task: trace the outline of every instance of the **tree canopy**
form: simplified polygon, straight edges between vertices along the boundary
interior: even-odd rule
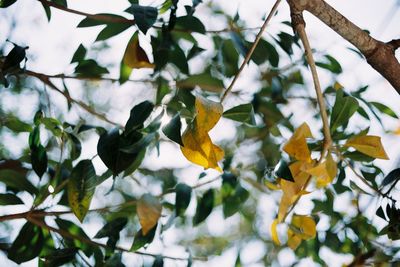
[[[37,0],[32,2],[41,7],[40,19],[45,18],[51,26],[55,16],[73,16],[81,18],[74,31],[96,32],[96,38],[89,44],[82,39],[72,54],[59,54],[56,61],[68,59],[61,73],[42,72],[38,66],[48,64],[35,56],[26,40],[13,38],[13,33],[21,31],[18,20],[9,24],[9,34],[0,46],[0,249],[5,257],[17,264],[29,262],[43,266],[206,266],[219,256],[224,266],[294,266],[307,260],[317,266],[396,266],[399,262],[400,210],[396,205],[400,172],[396,158],[389,158],[382,136],[400,136],[400,130],[387,123],[399,122],[398,114],[385,101],[369,100],[368,93],[375,90],[373,85],[350,86],[338,78],[344,71],[339,58],[329,52],[314,49],[303,13],[308,11],[349,42],[348,52],[361,57],[387,81],[387,90],[400,93],[400,66],[396,51],[400,46],[400,39],[384,42],[374,38],[322,0],[302,0],[272,1],[257,27],[250,27],[238,12],[233,15],[214,2],[201,0],[125,1],[118,12],[98,13],[76,9],[68,0]],[[8,11],[17,12],[25,1],[0,0],[0,15]],[[242,257],[253,246],[262,251],[254,251],[250,261]],[[289,11],[284,21],[277,20],[279,10]],[[329,262],[329,253],[339,257],[337,263]],[[382,161],[390,161],[391,169],[382,168]],[[252,69],[254,75],[243,76],[246,68]],[[379,134],[370,127],[377,124],[380,128]],[[268,31],[272,21],[275,27],[273,32]],[[209,21],[219,22],[211,29]],[[329,78],[320,79],[321,73]]]

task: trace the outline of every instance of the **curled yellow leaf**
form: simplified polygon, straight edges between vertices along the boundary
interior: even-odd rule
[[[283,192],[279,207],[278,216],[278,221],[282,222],[290,206],[300,197],[308,192],[304,191],[304,187],[306,184],[310,176],[306,171],[313,167],[313,162],[310,163],[302,161],[298,161],[291,164],[289,168],[293,176],[294,182],[289,181],[282,179],[280,181],[280,185]]]
[[[198,96],[195,103],[196,113],[194,121],[190,124],[188,126],[182,136],[182,140],[183,146],[181,146],[181,150],[184,156],[190,161],[205,168],[205,169],[212,168],[222,172],[222,170],[217,163],[224,158],[224,151],[219,147],[212,143],[211,139],[208,133],[218,122],[222,114],[223,109],[221,103],[208,100],[202,97]]]
[[[294,250],[299,246],[302,240],[307,240],[315,237],[316,235],[316,226],[315,221],[311,217],[303,215],[294,215],[292,218],[291,225],[290,225],[287,233],[288,235],[288,246]]]
[[[310,162],[311,160],[311,153],[308,147],[306,140],[306,138],[311,138],[313,137],[311,133],[311,131],[309,127],[306,123],[304,123],[299,127],[297,128],[292,136],[286,144],[284,145],[283,150],[288,154],[298,160],[302,161],[306,161]]]
[[[146,53],[140,45],[139,42],[138,34],[136,32],[130,40],[125,51],[123,59],[124,64],[133,69],[134,68],[155,68],[154,64],[150,63],[150,62]]]
[[[363,136],[356,136],[351,138],[346,141],[345,146],[348,147],[352,147],[361,152],[371,157],[376,158],[385,159],[389,159],[385,151],[381,142],[381,137],[377,136],[369,135],[365,135]]]
[[[275,245],[280,246],[281,244],[278,236],[277,229],[278,220],[276,219],[274,220],[273,221],[271,225],[271,236],[272,240]]]

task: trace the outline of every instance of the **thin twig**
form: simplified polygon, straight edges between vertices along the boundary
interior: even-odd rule
[[[233,87],[242,71],[250,60],[253,53],[256,47],[262,36],[262,35],[266,28],[269,22],[272,18],[276,11],[281,1],[282,0],[277,0],[271,10],[264,22],[257,35],[256,38],[248,52],[238,71],[230,84],[223,94],[220,102],[222,103],[226,97],[233,88]]]
[[[30,222],[40,227],[59,234],[65,238],[74,239],[74,240],[78,240],[89,245],[100,247],[107,249],[110,249],[107,245],[91,240],[82,236],[76,235],[62,229],[58,229],[54,227],[48,225],[43,221],[39,220],[36,218],[28,215],[26,219]],[[115,249],[120,251],[125,252],[133,253],[145,256],[155,257],[159,257],[160,256],[166,259],[176,260],[183,261],[188,261],[188,258],[184,258],[168,256],[150,253],[137,251],[131,251],[128,249],[118,246],[116,246]],[[197,260],[202,261],[206,260],[205,258],[199,257],[192,257],[193,260]]]
[[[124,127],[123,126],[109,119],[103,114],[96,111],[91,107],[85,103],[81,101],[77,100],[73,98],[67,93],[61,90],[52,82],[51,82],[50,78],[43,74],[30,71],[27,71],[26,74],[37,78],[50,87],[51,89],[56,91],[61,94],[66,98],[68,102],[76,104],[82,108],[89,113],[102,120],[115,126],[122,127]]]

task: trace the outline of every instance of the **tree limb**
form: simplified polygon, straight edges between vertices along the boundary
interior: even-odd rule
[[[396,40],[386,43],[375,39],[349,20],[323,0],[287,0],[291,8],[295,8],[300,13],[305,10],[308,11],[325,23],[325,24],[359,49],[366,58],[367,62],[387,80],[396,90],[400,95],[400,64],[395,55],[395,50],[400,47],[400,41]]]

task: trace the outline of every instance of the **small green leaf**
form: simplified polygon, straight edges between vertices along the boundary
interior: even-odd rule
[[[44,256],[40,257],[44,259],[44,266],[55,267],[59,266],[63,266],[68,263],[74,261],[76,255],[79,250],[78,248],[73,247],[71,248],[56,249],[48,253],[47,252]]]
[[[171,120],[169,123],[162,128],[162,132],[171,140],[182,146],[183,146],[183,144],[181,136],[181,125],[182,127],[180,115],[178,112]]]
[[[111,23],[96,19],[92,18],[86,17],[76,26],[79,28],[86,27],[99,26],[97,25],[111,24]],[[113,14],[106,13],[102,13],[100,14],[95,14],[95,15],[111,17],[115,19],[121,20],[122,21],[127,19],[125,17]]]
[[[143,235],[142,229],[139,230],[136,234],[131,248],[130,251],[136,251],[141,248],[147,244],[151,243],[153,240],[156,232],[157,226],[156,224],[146,235]]]
[[[145,120],[149,117],[154,108],[154,104],[148,101],[143,101],[137,105],[132,108],[130,112],[130,116],[125,126],[125,133],[127,134],[134,130],[141,129],[143,128],[143,124]]]
[[[372,102],[374,101],[370,102],[373,106],[381,112],[387,115],[396,119],[398,119],[399,118],[395,112],[390,108],[387,106],[383,104],[378,102]]]
[[[162,256],[160,255],[158,255],[155,259],[152,265],[152,267],[163,267],[164,265],[164,260]]]
[[[282,179],[289,181],[294,182],[294,179],[287,163],[285,160],[281,159],[274,169],[275,176]]]
[[[97,233],[94,237],[95,238],[101,238],[108,237],[107,246],[111,248],[112,249],[114,249],[116,244],[120,237],[120,233],[122,230],[126,225],[128,221],[127,218],[123,217],[124,218],[117,218],[109,222],[102,227]]]
[[[24,204],[22,200],[14,194],[8,193],[4,193],[6,194],[0,194],[0,205],[17,205]]]
[[[105,28],[102,30],[100,32],[96,38],[95,42],[100,41],[106,40],[119,34],[128,29],[131,25],[124,23],[119,24],[113,23],[109,23],[111,24],[107,24]]]
[[[195,215],[193,219],[193,225],[195,226],[199,224],[205,220],[211,213],[213,209],[214,205],[214,196],[215,194],[213,189],[209,189],[198,201],[198,202]]]
[[[353,151],[351,152],[347,151],[342,155],[346,158],[348,158],[355,161],[366,162],[371,162],[375,160],[375,158],[369,156],[362,153],[358,151]]]
[[[356,99],[352,97],[348,96],[344,97],[344,94],[342,89],[341,89],[337,91],[336,100],[332,111],[330,123],[331,127],[331,132],[333,132],[339,127],[343,125],[347,124],[352,115],[356,112],[359,106],[359,105]]]
[[[30,132],[32,131],[32,127],[29,124],[22,121],[18,118],[14,116],[10,115],[7,115],[6,117],[3,125],[11,130],[11,131],[19,133],[24,132]]]
[[[183,216],[184,213],[189,205],[191,198],[192,188],[186,184],[180,183],[176,185],[175,190],[176,194],[175,201],[175,212],[176,216]]]
[[[93,196],[95,191],[96,179],[96,175],[94,167],[90,160],[81,160],[73,170],[68,181],[68,201],[71,208],[74,213],[78,219],[82,222],[88,210]]]
[[[44,236],[41,228],[27,221],[24,225],[8,251],[8,258],[12,260],[18,264],[29,261],[37,257],[40,253],[43,247],[44,243]]]
[[[133,14],[136,24],[140,30],[141,31],[145,34],[146,34],[149,28],[151,28],[156,21],[157,20],[158,12],[157,8],[148,6],[142,6],[137,4],[133,4],[130,8],[127,9],[127,11]]]
[[[0,168],[0,182],[4,183],[6,186],[10,187],[14,190],[21,191],[26,191],[32,194],[37,194],[38,192],[37,188],[32,185],[29,181],[26,176],[26,172],[24,173],[15,170],[9,169],[4,168],[4,169]]]
[[[204,90],[214,92],[220,92],[224,89],[224,85],[222,81],[221,80],[214,77],[209,73],[205,72],[207,73],[204,73],[193,75],[186,79],[177,82],[177,87],[182,88],[192,89],[196,86],[198,86]]]
[[[84,60],[85,57],[87,52],[86,48],[85,48],[81,43],[75,52],[72,58],[71,63],[79,62],[83,60]]]
[[[39,145],[39,146],[31,148],[31,161],[32,167],[36,174],[41,178],[46,171],[47,169],[48,160],[46,150],[42,145]]]
[[[316,62],[316,65],[320,67],[328,70],[332,72],[332,73],[339,74],[342,72],[342,68],[340,64],[336,59],[329,55],[325,55],[327,62]]]
[[[377,209],[376,214],[376,215],[383,219],[383,220],[387,220],[387,219],[385,215],[382,207],[381,206]]]
[[[399,168],[392,170],[383,180],[382,182],[382,186],[385,186],[393,183],[394,182],[398,182],[396,181],[400,180],[400,168]]]
[[[16,2],[18,0],[0,0],[0,8],[5,8],[10,6]]]
[[[205,27],[201,21],[197,18],[193,16],[189,15],[185,16],[177,17],[175,25],[175,29],[188,31],[193,32],[197,32],[203,34],[205,34]]]
[[[234,107],[226,111],[222,114],[223,117],[236,121],[244,123],[246,123],[254,125],[255,123],[254,112],[253,107],[251,103],[247,103],[249,104],[245,104]]]

